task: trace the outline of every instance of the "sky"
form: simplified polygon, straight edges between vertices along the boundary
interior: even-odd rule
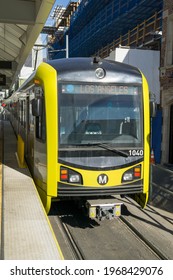
[[[56,0],[54,6],[56,7],[58,5],[62,5],[64,7],[68,6],[66,5],[71,1],[69,0]],[[78,2],[76,1],[74,0],[74,2]]]
[[[71,1],[67,0],[56,0],[55,3],[55,5],[63,5],[64,7],[68,6],[66,5]]]

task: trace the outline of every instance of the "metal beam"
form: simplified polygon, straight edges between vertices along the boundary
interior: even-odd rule
[[[29,25],[25,33],[25,35],[23,32],[23,36],[20,37],[20,39],[23,43],[20,52],[18,56],[15,60],[17,63],[17,68],[13,76],[12,81],[12,85],[16,83],[15,82],[19,73],[27,58],[29,53],[34,45],[38,36],[43,28],[44,25],[53,5],[55,1],[56,0],[42,0],[40,3],[40,0],[36,0],[36,17],[35,22],[33,26]]]
[[[0,58],[2,70],[0,66],[0,74],[6,76],[6,86],[10,88],[15,84],[18,77],[19,73],[29,54],[38,36],[43,28],[47,18],[55,1],[56,0],[0,0]],[[12,63],[11,69],[8,64],[8,70],[3,62],[7,60]]]

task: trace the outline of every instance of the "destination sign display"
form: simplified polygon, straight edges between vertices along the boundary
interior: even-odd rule
[[[134,95],[138,94],[138,87],[134,86],[120,85],[111,85],[85,84],[63,84],[62,87],[62,93],[69,94],[105,94],[124,95]]]

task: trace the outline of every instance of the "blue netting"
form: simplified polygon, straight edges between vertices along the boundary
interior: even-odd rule
[[[68,31],[69,37],[69,54],[71,57],[76,56],[89,56],[109,43],[116,39],[120,37],[120,35],[126,34],[128,30],[133,29],[136,25],[140,23],[162,9],[163,4],[163,0],[82,0],[78,8],[72,17],[70,27]],[[65,48],[65,38],[63,43],[59,42],[54,44],[54,48]],[[54,58],[64,57],[66,54],[58,53],[51,56]]]

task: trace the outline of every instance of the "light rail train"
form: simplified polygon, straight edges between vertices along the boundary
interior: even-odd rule
[[[48,214],[53,199],[78,199],[83,200],[93,198],[104,198],[111,195],[130,195],[144,208],[148,200],[150,181],[150,108],[153,104],[149,99],[149,91],[147,82],[141,71],[134,67],[125,64],[93,57],[95,58],[74,58],[53,60],[41,63],[37,70],[26,80],[20,88],[4,101],[10,112],[10,120],[17,135],[20,135],[24,145],[25,158],[33,177],[44,206]]]

